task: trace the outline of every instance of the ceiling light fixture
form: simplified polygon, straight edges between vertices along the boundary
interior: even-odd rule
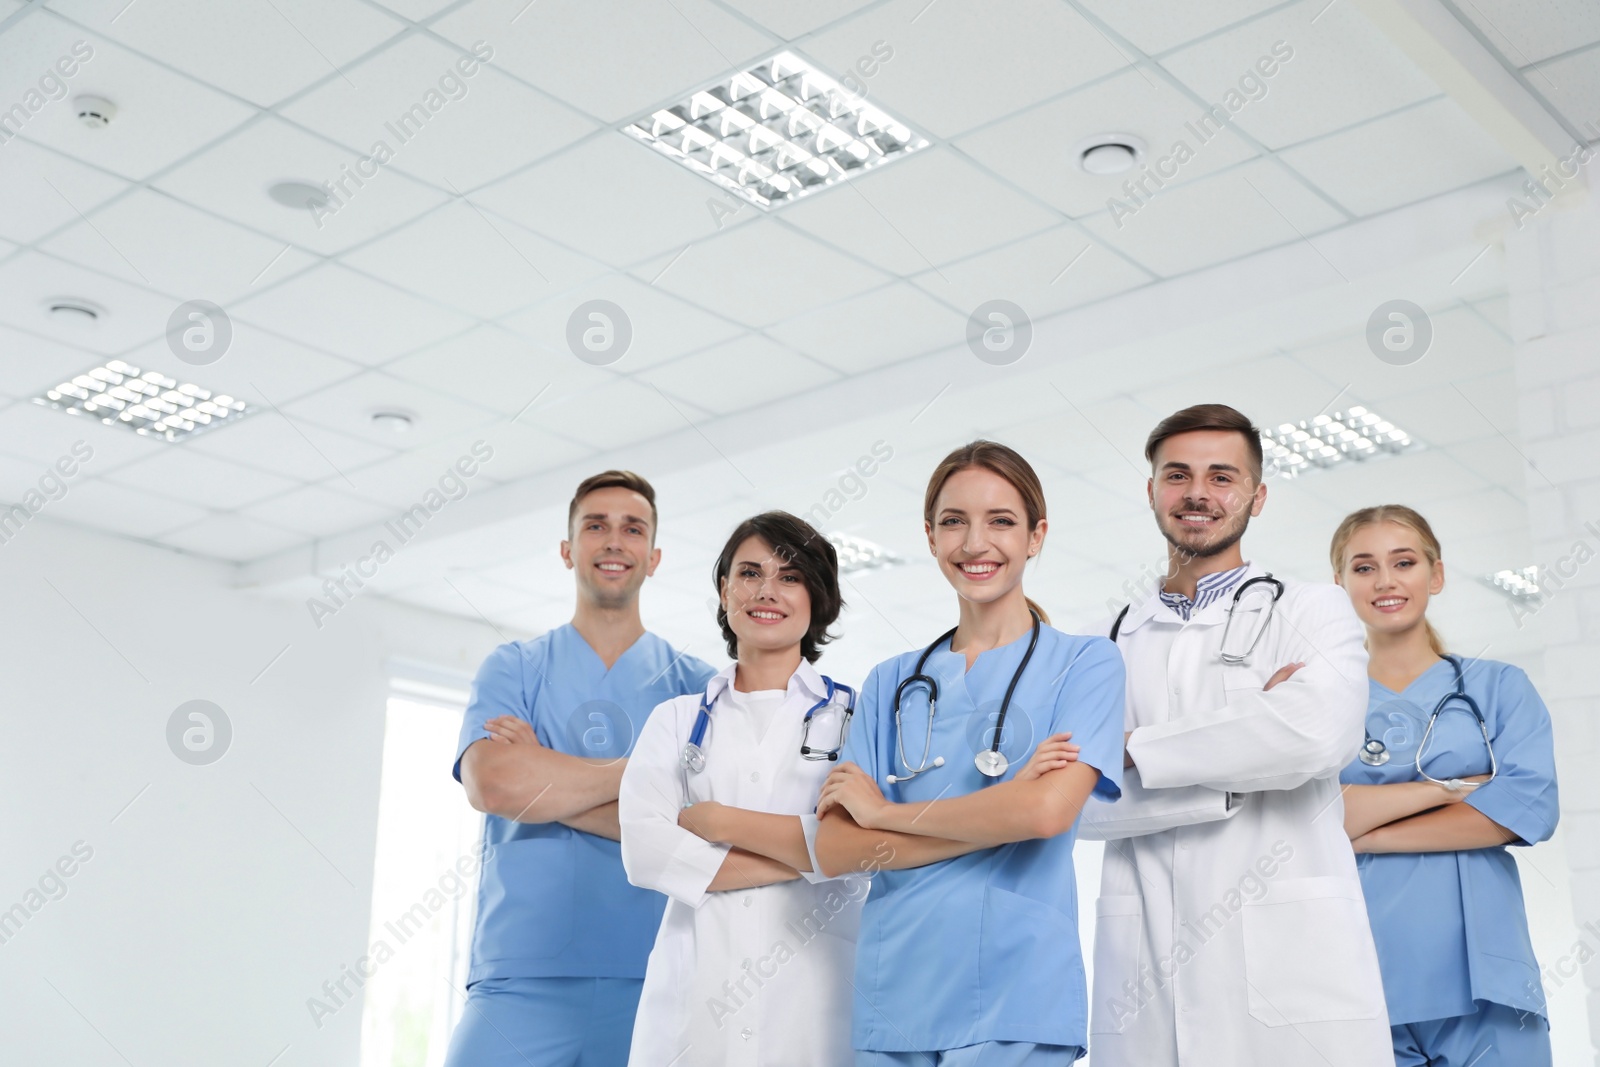
[[[1294,478],[1309,470],[1334,466],[1346,460],[1362,460],[1382,454],[1394,454],[1423,447],[1408,434],[1363,406],[1353,406],[1346,411],[1317,416],[1311,420],[1283,424],[1261,431],[1265,464],[1287,478]]]
[[[385,409],[372,412],[370,418],[374,427],[396,434],[404,434],[411,430],[416,420],[416,416],[410,412],[394,409]]]
[[[154,370],[145,371],[116,359],[87,371],[33,398],[33,402],[80,416],[94,418],[107,425],[121,426],[144,436],[158,437],[171,443],[236,421],[253,411],[244,402],[223,394],[216,394],[190,383],[181,383]]]
[[[668,108],[662,109],[624,127],[623,131],[760,208],[767,208],[797,199],[927,146],[929,141],[791,52],[781,52]]]
[[[91,301],[75,297],[53,297],[44,301],[44,307],[52,317],[79,325],[95,325],[105,314],[105,309]]]
[[[1075,157],[1081,169],[1094,176],[1110,176],[1130,171],[1144,158],[1145,146],[1143,140],[1133,135],[1119,133],[1097,135],[1079,142],[1074,149]]]
[[[1485,577],[1484,581],[1492,587],[1500,590],[1515,600],[1537,600],[1541,597],[1538,566],[1534,565],[1517,570],[1502,570]]]
[[[827,535],[827,541],[836,547],[840,574],[846,574],[903,564],[905,560],[900,555],[869,541],[841,533],[835,532]]]
[[[277,182],[270,186],[267,191],[270,198],[283,206],[295,209],[309,209],[326,208],[330,201],[328,193],[321,187],[313,183],[295,180]]]

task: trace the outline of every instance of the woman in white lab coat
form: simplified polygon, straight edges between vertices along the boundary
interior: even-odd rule
[[[721,1065],[828,1067],[850,1063],[851,973],[860,912],[870,884],[862,872],[831,880],[822,875],[814,851],[817,796],[843,745],[855,692],[820,675],[813,665],[841,608],[835,549],[812,526],[785,512],[765,512],[738,526],[715,564],[719,622],[734,662],[711,680],[704,695],[681,696],[658,706],[646,722],[622,779],[619,798],[622,858],[630,881],[670,897],[647,968],[633,1035],[629,1067]]]

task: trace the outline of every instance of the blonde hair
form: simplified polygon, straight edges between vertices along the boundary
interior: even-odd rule
[[[1442,552],[1439,541],[1425,518],[1415,510],[1405,505],[1392,504],[1364,508],[1351,513],[1344,518],[1335,531],[1330,546],[1330,558],[1335,576],[1341,576],[1347,563],[1346,557],[1350,541],[1356,532],[1366,527],[1387,522],[1402,526],[1416,534],[1421,544],[1421,549],[1431,566],[1442,561]],[[1446,648],[1439,634],[1424,616],[1423,622],[1432,652],[1442,657],[1446,655]]]
[[[931,476],[925,493],[924,508],[924,521],[932,526],[937,496],[950,477],[964,469],[979,468],[987,470],[1003,478],[1019,492],[1023,500],[1028,529],[1031,533],[1045,517],[1045,500],[1041,482],[1031,465],[1015,450],[995,442],[979,439],[954,450],[941,461]],[[1030,598],[1024,597],[1028,607],[1038,614],[1042,623],[1049,624],[1050,618],[1043,608]]]

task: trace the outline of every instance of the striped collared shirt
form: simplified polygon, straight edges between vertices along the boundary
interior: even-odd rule
[[[1203,575],[1196,581],[1196,594],[1193,600],[1181,593],[1159,592],[1160,600],[1187,622],[1194,611],[1203,609],[1231,590],[1243,577],[1249,566],[1248,562],[1231,570]]]

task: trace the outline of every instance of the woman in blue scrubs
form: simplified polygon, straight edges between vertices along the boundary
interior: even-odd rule
[[[1087,1041],[1085,973],[1079,947],[1073,849],[1078,814],[1091,792],[1111,801],[1120,796],[1125,674],[1119,651],[1105,638],[1073,636],[1057,631],[1022,589],[1025,564],[1042,548],[1047,526],[1039,478],[1020,455],[1002,445],[978,440],[953,452],[936,469],[925,492],[924,519],[930,550],[958,598],[958,624],[931,644],[880,663],[869,675],[842,763],[824,785],[818,807],[817,859],[826,875],[858,870],[874,875],[862,918],[855,968],[852,1037],[858,1067],[1066,1065],[1083,1055]]]
[[[1353,843],[1378,953],[1398,1067],[1538,1067],[1552,1063],[1546,1007],[1529,933],[1517,865],[1505,848],[1549,839],[1558,819],[1558,803],[1550,717],[1524,671],[1499,661],[1449,656],[1426,617],[1429,600],[1444,588],[1440,546],[1425,518],[1406,506],[1390,505],[1358,510],[1342,522],[1332,540],[1331,559],[1337,580],[1347,591],[1368,633],[1370,701],[1363,754],[1344,771],[1345,827]]]

